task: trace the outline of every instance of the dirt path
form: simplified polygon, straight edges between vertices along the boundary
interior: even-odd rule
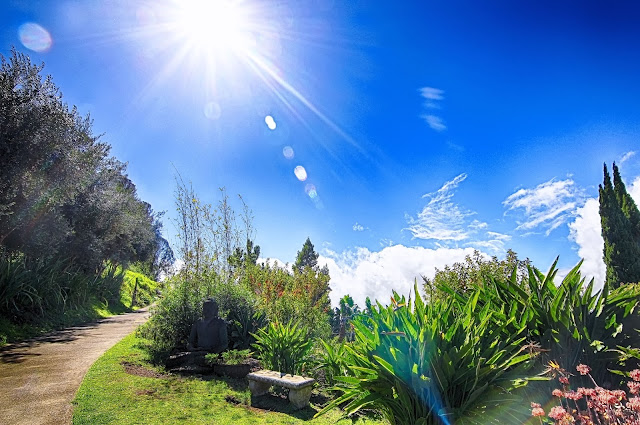
[[[145,309],[134,312],[101,320],[97,322],[52,333],[35,339],[5,347],[0,350],[0,424],[7,425],[27,424],[32,425],[50,424],[54,425],[71,424],[72,401],[83,378],[91,365],[107,350],[148,318],[148,311]]]

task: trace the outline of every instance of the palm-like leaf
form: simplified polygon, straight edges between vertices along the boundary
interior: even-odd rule
[[[474,417],[484,417],[482,423],[487,423],[489,412],[499,404],[502,414],[507,407],[505,392],[518,386],[515,377],[523,378],[531,354],[521,352],[524,339],[524,329],[514,333],[508,325],[514,324],[512,319],[504,320],[504,315],[494,315],[492,309],[478,302],[480,297],[470,297],[458,311],[452,303],[436,302],[427,306],[420,297],[412,302],[394,293],[395,303],[387,308],[380,305],[372,309],[371,318],[361,318],[354,322],[356,342],[347,348],[353,363],[348,368],[351,377],[335,378],[340,382],[337,386],[344,394],[332,402],[324,411],[346,402],[345,412],[353,413],[364,407],[378,408],[392,424],[407,424],[422,423],[426,425],[440,423],[444,420],[472,422]]]

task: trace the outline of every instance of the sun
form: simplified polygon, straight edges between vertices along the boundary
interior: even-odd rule
[[[181,0],[176,6],[174,23],[179,37],[183,39],[191,46],[203,50],[218,53],[224,53],[243,54],[250,48],[252,40],[250,9],[240,1],[226,0]]]

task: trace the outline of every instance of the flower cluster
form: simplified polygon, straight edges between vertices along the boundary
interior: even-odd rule
[[[640,425],[640,397],[637,396],[640,391],[640,369],[635,369],[629,373],[631,380],[627,384],[630,394],[636,397],[627,398],[627,393],[623,390],[613,390],[605,389],[597,385],[590,373],[592,368],[581,363],[576,369],[582,375],[588,376],[594,384],[594,388],[587,388],[581,387],[576,390],[569,389],[569,380],[570,374],[558,367],[553,367],[553,371],[560,375],[558,379],[564,388],[553,390],[552,395],[558,398],[560,405],[552,407],[547,415],[556,425],[581,424],[587,425],[602,424],[623,424]],[[531,403],[533,417],[538,417],[542,424],[546,413],[539,403]],[[546,424],[549,419],[545,419]]]

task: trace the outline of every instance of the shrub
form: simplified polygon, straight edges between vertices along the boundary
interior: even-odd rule
[[[309,332],[309,338],[328,338],[331,334],[331,327],[329,322],[330,312],[330,304],[328,296],[329,288],[329,276],[319,271],[307,267],[300,271],[290,272],[286,269],[277,265],[271,266],[248,266],[242,278],[250,290],[256,294],[260,311],[264,312],[268,320],[286,323],[296,321]]]
[[[295,323],[289,323],[285,324],[278,322],[272,322],[264,328],[260,329],[254,336],[256,339],[254,346],[265,368],[291,374],[299,374],[303,372],[307,356],[312,346],[312,340],[307,337],[307,330]]]
[[[520,399],[509,392],[523,385],[531,354],[523,351],[524,327],[516,331],[511,330],[514,320],[495,313],[490,307],[482,307],[478,302],[479,293],[472,297],[456,312],[450,303],[438,300],[426,305],[419,296],[412,302],[394,292],[392,305],[385,307],[379,304],[371,309],[371,317],[360,316],[353,323],[356,335],[354,344],[345,346],[351,358],[347,366],[348,376],[334,378],[339,382],[335,389],[344,393],[322,410],[319,415],[346,402],[345,412],[351,414],[363,408],[370,408],[380,411],[391,424],[491,423],[499,418],[505,420],[509,415],[527,414],[518,410],[515,403]]]
[[[462,309],[472,298],[477,297],[480,305],[492,308],[497,313],[515,319],[510,326],[514,331],[523,327],[527,338],[543,353],[540,357],[541,366],[554,359],[564,369],[570,370],[582,362],[591,364],[602,379],[607,372],[607,368],[615,364],[616,356],[606,349],[617,346],[623,330],[621,319],[632,313],[640,299],[640,287],[630,285],[611,291],[606,283],[600,292],[594,292],[594,280],[586,284],[579,271],[582,262],[572,269],[557,286],[555,282],[557,258],[546,275],[532,267],[528,268],[529,278],[521,281],[514,272],[510,280],[488,278],[480,285],[473,285],[473,291],[462,292],[443,285],[441,290],[449,295]]]
[[[323,377],[326,384],[331,385],[335,384],[335,377],[340,376],[344,376],[347,374],[348,366],[348,353],[345,347],[345,342],[333,340],[326,341],[318,338],[321,346],[317,354],[317,360],[315,364],[315,368],[318,372],[320,369],[323,373]]]
[[[234,283],[224,283],[219,281],[212,287],[211,294],[218,303],[221,316],[226,318],[228,325],[229,348],[234,349],[248,349],[255,341],[253,334],[266,325],[267,321],[266,316],[263,312],[259,311],[258,303],[256,295],[250,290],[244,282]]]
[[[217,364],[236,365],[243,364],[250,358],[252,354],[248,348],[244,350],[231,350],[225,351],[219,355],[215,353],[210,353],[205,356],[206,361],[210,364]]]
[[[129,307],[149,305],[155,298],[162,285],[152,280],[142,273],[126,270],[123,277],[122,286],[119,292],[120,297],[120,301],[123,305]],[[135,300],[133,300],[133,295],[135,291]]]
[[[122,270],[114,266],[108,266],[102,273],[94,275],[86,274],[70,260],[47,261],[40,259],[31,259],[20,253],[8,253],[0,250],[0,315],[16,323],[35,323],[67,311],[80,308],[88,304],[92,297],[108,302],[118,302],[123,279]]]
[[[152,310],[152,315],[148,322],[139,328],[139,335],[150,340],[149,350],[153,356],[155,361],[160,362],[166,357],[173,348],[182,345],[186,345],[193,323],[201,317],[204,300],[211,295],[214,281],[218,277],[214,275],[205,280],[185,279],[181,276],[176,277],[173,281],[169,283],[163,296]]]
[[[547,415],[551,420],[544,418],[546,413],[540,404],[533,402],[531,414],[539,419],[540,423],[569,424],[573,423],[590,424],[640,424],[640,372],[638,368],[626,374],[632,379],[626,383],[630,393],[633,397],[627,397],[626,391],[621,389],[613,390],[603,388],[599,386],[591,375],[591,368],[584,364],[579,364],[575,369],[583,376],[587,376],[592,383],[593,388],[580,387],[574,390],[569,387],[572,375],[551,361],[549,371],[559,378],[563,389],[554,389],[552,394],[558,401],[559,405],[551,407]]]

